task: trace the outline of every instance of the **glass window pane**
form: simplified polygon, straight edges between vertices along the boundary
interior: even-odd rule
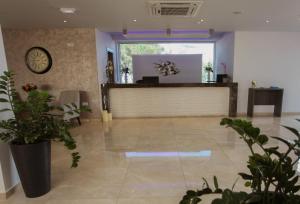
[[[133,74],[132,55],[155,54],[202,54],[203,68],[210,63],[214,66],[214,43],[120,43],[120,63],[121,83],[133,83]],[[206,71],[202,69],[203,74],[202,75],[202,82],[206,82],[208,79],[208,75]]]

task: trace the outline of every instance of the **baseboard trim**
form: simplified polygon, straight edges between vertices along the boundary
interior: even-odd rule
[[[17,185],[16,185],[11,188],[5,193],[0,193],[0,200],[5,200],[9,198],[16,190],[19,185],[18,183]]]
[[[79,120],[81,120],[81,122],[101,122],[103,121],[99,118],[95,118],[87,119],[89,118],[84,118]]]
[[[163,118],[168,119],[168,118],[172,119],[177,118],[195,118],[210,117],[212,118],[217,117],[229,117],[226,115],[221,115],[217,114],[215,115],[206,115],[196,116],[192,115],[190,116],[142,116],[138,117],[140,116],[130,117],[114,117],[113,120],[116,119],[156,119]],[[110,121],[109,121],[107,122],[112,122]]]
[[[272,117],[273,115],[273,113],[267,112],[260,112],[258,113],[254,113],[254,117]],[[282,116],[295,116],[299,115],[300,117],[300,112],[284,112],[283,111]],[[247,117],[247,113],[238,113],[237,116],[240,117]]]

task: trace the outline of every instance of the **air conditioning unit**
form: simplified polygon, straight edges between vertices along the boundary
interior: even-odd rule
[[[189,17],[196,16],[201,6],[202,6],[203,2],[202,0],[184,0],[178,1],[172,0],[174,1],[169,0],[165,0],[163,1],[150,1],[149,4],[149,11],[151,16],[174,16]]]

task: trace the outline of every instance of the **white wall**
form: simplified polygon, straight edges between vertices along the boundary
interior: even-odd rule
[[[216,41],[216,66],[217,70],[216,73],[219,74],[224,74],[224,70],[222,65],[221,64],[221,63],[225,63],[227,68],[227,73],[231,78],[233,77],[234,59],[234,33],[225,33],[222,37]]]
[[[103,83],[107,81],[106,75],[105,71],[107,63],[107,48],[108,48],[113,51],[114,51],[114,56],[115,74],[117,69],[116,60],[116,54],[117,56],[116,49],[116,44],[115,42],[109,34],[107,33],[102,32],[97,29],[96,30],[96,43],[97,53],[98,73],[98,79],[100,83]]]
[[[200,83],[202,79],[202,54],[178,54],[174,55],[168,54],[160,55],[156,55],[132,55],[133,67],[133,81],[141,80],[143,76],[159,76],[159,83]],[[155,63],[167,62],[165,61],[170,61],[175,63],[180,72],[177,75],[161,76],[155,68]]]
[[[245,113],[247,109],[248,88],[251,86],[251,80],[257,81],[258,87],[263,87],[278,86],[284,88],[283,112],[300,112],[300,93],[299,89],[300,83],[300,32],[241,32],[239,31],[235,33],[235,46],[234,69],[234,81],[239,82],[238,111],[240,113]],[[261,112],[271,111],[271,108],[259,107],[254,111]]]
[[[4,193],[8,191],[18,183],[19,181],[18,175],[8,146],[7,144],[0,143],[0,194]],[[3,42],[2,34],[1,29],[1,24],[0,27],[0,72],[2,75],[3,71],[7,70],[7,64],[6,59]],[[12,116],[9,114],[1,113],[0,116],[0,120],[6,119]],[[4,104],[0,104],[0,109],[4,108]]]

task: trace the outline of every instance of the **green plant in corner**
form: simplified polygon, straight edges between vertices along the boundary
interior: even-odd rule
[[[71,167],[77,167],[80,157],[79,153],[75,151],[76,147],[76,142],[71,135],[69,130],[73,125],[68,121],[64,121],[61,115],[50,113],[57,109],[63,111],[62,107],[51,105],[53,101],[53,97],[46,92],[35,89],[29,89],[27,99],[23,101],[19,99],[14,85],[13,74],[10,72],[5,72],[0,78],[0,103],[6,103],[6,108],[0,110],[2,112],[10,111],[14,115],[9,119],[0,121],[0,128],[5,130],[0,132],[0,139],[1,141],[13,144],[22,145],[36,144],[43,141],[56,141],[63,142],[66,148],[72,151],[72,163]],[[89,107],[78,107],[74,104],[64,104],[69,109],[68,114],[80,113],[81,112],[90,111]]]
[[[212,204],[300,204],[300,196],[297,194],[300,189],[298,182],[299,177],[296,173],[294,166],[299,162],[300,154],[300,133],[295,129],[290,127],[284,126],[287,130],[291,131],[296,137],[292,142],[279,137],[270,137],[282,143],[286,146],[286,150],[282,152],[279,150],[279,146],[268,146],[269,137],[261,133],[259,128],[253,126],[251,122],[245,120],[224,118],[220,124],[233,129],[239,134],[241,139],[246,143],[250,150],[251,154],[249,157],[247,168],[248,167],[250,173],[238,173],[245,181],[245,186],[250,187],[252,191],[251,193],[241,192],[236,192],[232,189],[219,189],[216,177],[214,177],[214,182],[216,190],[212,190],[209,186],[207,181],[205,179],[205,188],[197,191],[188,191],[179,204],[196,204],[201,202],[201,197],[208,194],[220,194],[223,196],[212,201]],[[260,149],[262,153],[255,152],[257,146]],[[295,159],[291,159],[293,154],[296,156]]]

